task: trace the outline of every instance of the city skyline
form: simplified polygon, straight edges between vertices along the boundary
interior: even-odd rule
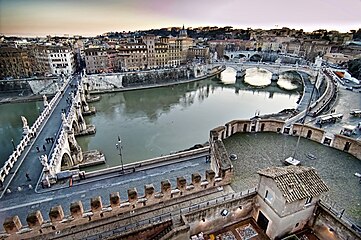
[[[336,0],[325,1],[319,0],[304,0],[300,6],[295,6],[284,0],[275,0],[264,2],[257,0],[245,3],[226,0],[220,5],[218,1],[210,0],[191,1],[187,0],[181,2],[158,0],[147,1],[137,0],[132,1],[122,0],[118,1],[112,0],[97,1],[93,0],[59,1],[51,0],[47,1],[37,0],[28,1],[24,0],[0,0],[0,33],[5,35],[20,36],[72,35],[95,36],[106,32],[119,31],[130,31],[184,26],[189,27],[214,26],[232,26],[236,28],[260,28],[265,29],[286,27],[311,31],[319,29],[336,30],[343,32],[351,30],[356,30],[361,27],[361,21],[359,14],[361,7],[361,0],[346,0],[341,2]]]

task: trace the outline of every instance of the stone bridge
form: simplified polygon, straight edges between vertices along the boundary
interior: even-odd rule
[[[82,113],[86,113],[90,111],[89,107],[86,101],[86,84],[83,85],[79,83],[77,90],[71,93],[69,100],[72,103],[68,114],[62,113],[62,125],[55,145],[49,160],[44,156],[40,157],[43,167],[42,185],[45,186],[50,187],[52,183],[56,183],[57,175],[62,171],[62,167],[66,169],[82,162],[83,158],[82,151],[75,138],[76,135],[87,130],[87,126]]]
[[[225,51],[224,54],[224,56],[227,56],[229,60],[236,59],[246,58],[246,60],[249,60],[252,56],[257,55],[261,57],[263,55],[261,55],[262,53],[255,51]]]
[[[316,76],[318,70],[309,66],[305,65],[291,64],[284,64],[257,62],[258,63],[252,62],[243,62],[237,63],[230,61],[226,61],[222,62],[218,62],[210,64],[210,65],[215,66],[219,66],[221,65],[235,69],[237,72],[237,77],[241,77],[245,76],[245,71],[248,69],[253,68],[257,68],[266,70],[272,73],[272,79],[274,80],[278,79],[279,75],[283,73],[291,71],[302,72],[314,77]]]
[[[36,193],[40,183],[49,187],[51,182],[56,180],[63,167],[70,167],[83,161],[82,151],[75,138],[76,135],[81,135],[95,132],[95,127],[91,125],[86,125],[83,114],[90,114],[95,113],[95,109],[89,107],[87,103],[88,85],[83,85],[82,76],[78,74],[71,77],[66,78],[62,85],[57,87],[55,96],[48,102],[45,95],[43,108],[38,118],[32,126],[28,126],[26,116],[22,116],[23,126],[23,137],[18,145],[0,170],[0,199],[5,195],[15,195],[20,194],[25,189],[35,189]]]

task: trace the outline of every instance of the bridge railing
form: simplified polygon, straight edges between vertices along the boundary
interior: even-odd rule
[[[51,100],[38,117],[32,126],[27,134],[23,136],[20,142],[15,149],[3,166],[0,170],[0,186],[2,186],[4,182],[6,177],[10,172],[13,167],[18,160],[21,155],[26,147],[27,147],[31,139],[31,138],[35,137],[39,129],[50,114],[54,108],[55,105],[67,85],[67,81],[66,80],[57,93]]]
[[[56,143],[50,151],[50,156],[48,160],[48,163],[51,169],[53,169],[56,174],[60,169],[61,167],[61,151],[63,147],[66,140],[66,129],[64,129],[63,123],[62,123],[57,133],[56,140],[57,138]],[[78,89],[75,96],[66,118],[66,122],[71,128],[71,123],[76,113],[76,105],[79,99],[80,95],[79,88]],[[43,179],[45,177],[44,175],[39,179]]]

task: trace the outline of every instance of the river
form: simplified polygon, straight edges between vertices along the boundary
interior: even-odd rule
[[[95,135],[82,137],[77,139],[83,151],[95,149],[99,150],[105,154],[107,161],[106,166],[113,166],[120,165],[120,157],[115,145],[119,135],[122,141],[122,154],[124,164],[167,154],[189,148],[198,143],[202,144],[208,141],[210,129],[222,125],[231,120],[249,118],[254,116],[256,112],[263,114],[278,112],[286,108],[295,108],[299,94],[294,91],[285,91],[280,89],[271,93],[263,89],[254,89],[249,86],[240,88],[235,82],[235,69],[227,68],[221,75],[221,79],[208,79],[200,81],[159,88],[104,94],[99,102],[89,104],[96,107],[97,111],[96,115],[86,117],[87,124],[95,124],[97,131]],[[12,150],[11,137],[17,144],[21,137],[22,128],[21,115],[26,116],[30,125],[34,122],[39,110],[42,106],[42,102],[30,102],[28,103],[21,103],[0,105],[1,118],[0,123],[1,163],[5,162]],[[247,71],[245,81],[252,81],[247,78],[265,81],[271,76],[261,71]],[[87,171],[106,167],[105,166],[89,167]]]

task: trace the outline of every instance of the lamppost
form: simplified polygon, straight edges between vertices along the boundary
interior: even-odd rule
[[[313,85],[312,92],[311,90],[311,95],[306,108],[304,117],[301,119],[301,123],[302,125],[300,131],[300,133],[298,137],[295,149],[293,154],[292,159],[293,160],[295,159],[296,153],[298,149],[300,140],[305,123],[306,118],[311,109],[311,104],[314,92],[316,88],[316,85],[319,79],[319,75],[320,69],[317,69],[317,73],[315,81]]]
[[[13,147],[14,152],[16,149],[13,138],[11,140]]]
[[[122,143],[120,138],[118,135],[118,144],[117,142],[116,147],[119,151],[120,161],[121,161],[122,173],[124,173],[124,167],[122,157]]]

